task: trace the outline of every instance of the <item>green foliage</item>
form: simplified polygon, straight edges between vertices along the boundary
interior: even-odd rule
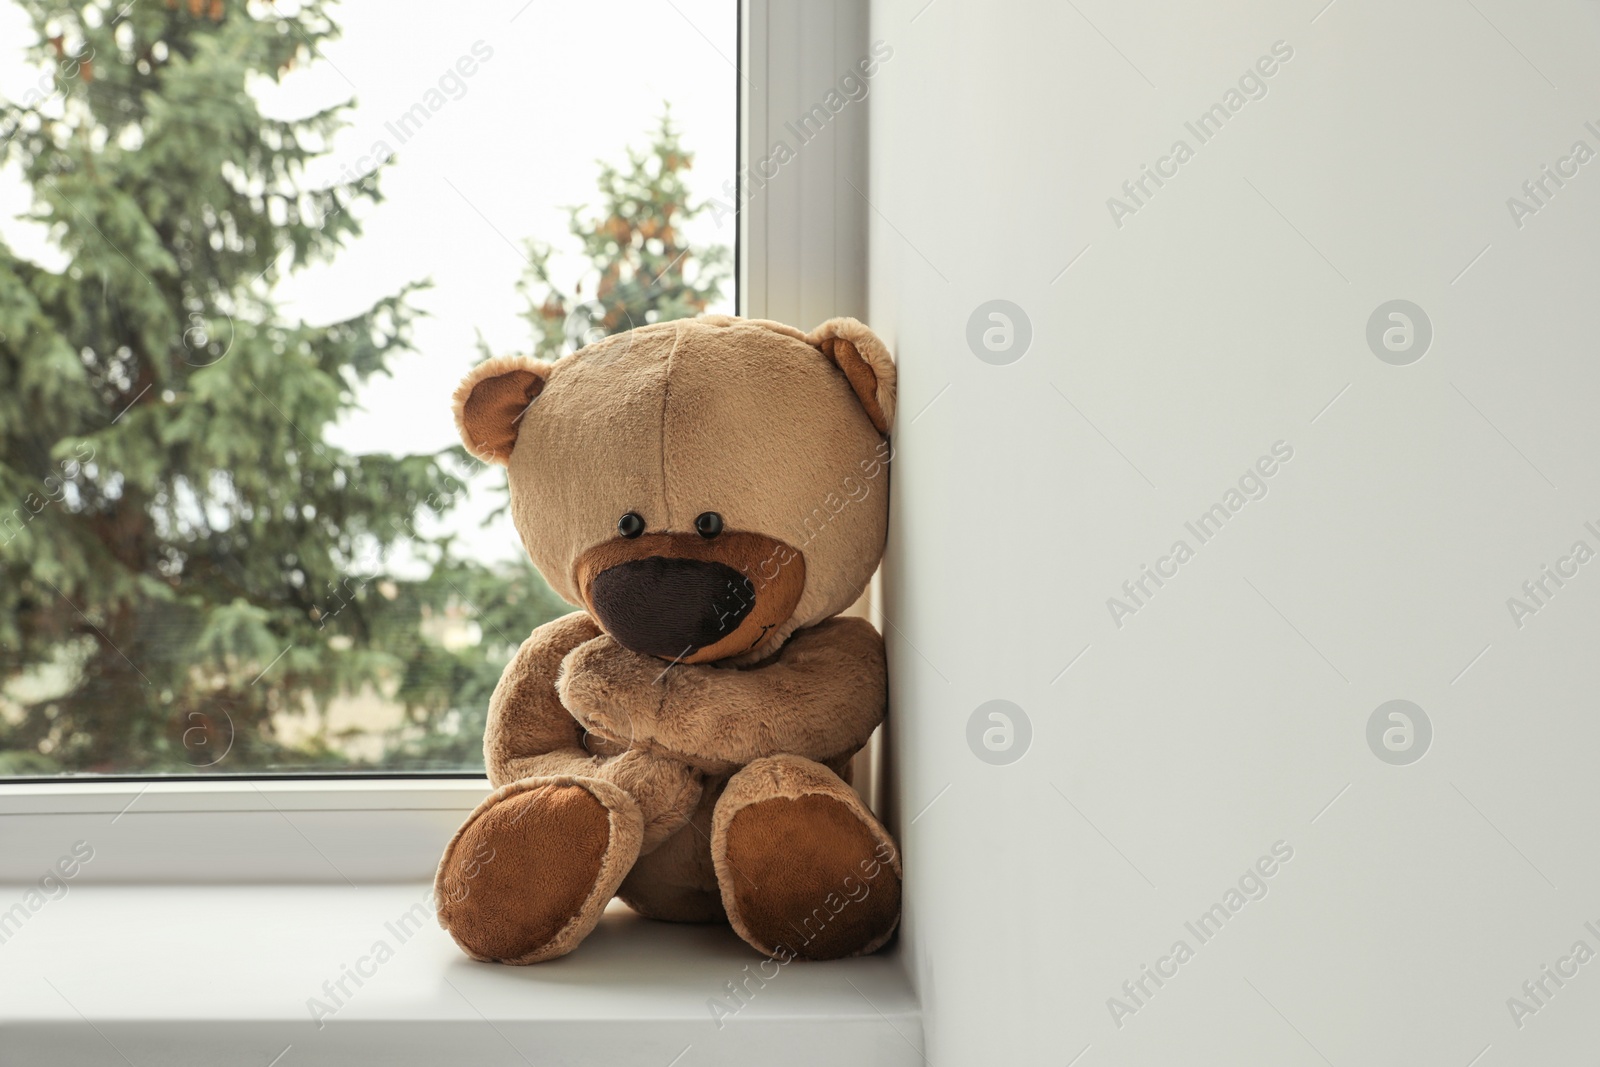
[[[325,152],[350,102],[292,122],[262,117],[249,89],[309,61],[338,33],[324,0],[307,0],[292,12],[239,0],[89,0],[72,7],[21,0],[37,36],[31,55],[51,70],[39,91],[0,106],[0,163],[18,167],[33,192],[32,213],[67,259],[59,272],[22,258],[0,240],[0,774],[477,769],[487,702],[504,664],[532,628],[567,611],[527,562],[491,569],[460,557],[449,536],[425,534],[456,506],[472,463],[458,447],[433,455],[348,454],[327,441],[328,429],[354,406],[359,388],[411,345],[411,289],[384,299],[349,320],[322,326],[284,319],[270,298],[273,281],[307,263],[330,259],[359,231],[359,207],[379,202],[379,173],[320,190],[304,185],[304,164]],[[574,314],[603,332],[698,312],[716,297],[727,250],[704,253],[694,282],[678,224],[693,216],[680,175],[690,161],[665,119],[650,154],[601,172],[605,217],[573,228],[593,266],[596,302],[581,306],[548,285],[548,249],[537,252],[532,280],[547,290],[530,315],[538,353],[550,355]],[[378,739],[340,732],[329,716],[341,698],[401,708],[401,724]]]
[[[338,33],[321,2],[304,3],[293,16],[235,2],[60,5],[23,0],[38,38],[32,56],[52,69],[50,89],[0,108],[0,154],[19,168],[34,192],[34,213],[70,262],[59,274],[0,249],[0,680],[11,682],[0,724],[0,773],[244,770],[348,766],[355,762],[323,729],[292,745],[279,738],[284,719],[322,715],[335,697],[369,692],[404,704],[407,728],[376,761],[386,767],[476,766],[484,699],[516,637],[562,610],[527,566],[499,575],[452,558],[447,541],[418,535],[417,521],[452,508],[466,459],[457,449],[435,456],[350,455],[324,440],[363,384],[408,346],[413,313],[403,292],[346,321],[320,327],[281,319],[267,294],[279,274],[330,256],[360,229],[353,206],[379,201],[377,175],[332,188],[306,189],[302,168],[325,148],[346,106],[288,122],[262,117],[248,89],[255,78],[276,79]],[[427,636],[429,621],[452,617],[491,632],[482,643],[460,648]],[[400,561],[430,576],[402,580]]]
[[[629,149],[627,172],[601,162],[598,185],[601,196],[600,216],[584,221],[582,208],[571,209],[569,227],[590,264],[568,295],[551,280],[552,247],[537,241],[527,242],[530,264],[519,286],[528,303],[525,315],[534,333],[534,356],[551,360],[598,338],[646,324],[697,315],[721,297],[721,284],[728,276],[729,251],[726,247],[690,248],[682,227],[708,208],[707,203],[691,204],[684,176],[694,161],[671,123],[670,110],[664,113],[645,154]],[[583,299],[585,285],[592,287],[593,299]]]

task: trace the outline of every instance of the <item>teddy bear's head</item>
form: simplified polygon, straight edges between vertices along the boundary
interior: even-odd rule
[[[477,457],[507,466],[513,519],[531,559],[558,595],[587,609],[607,633],[628,649],[680,662],[755,661],[773,653],[793,631],[839,613],[859,596],[881,557],[887,529],[889,433],[895,402],[895,368],[884,344],[855,319],[833,319],[809,334],[772,322],[708,316],[650,325],[604,339],[552,364],[521,357],[490,359],[473,370],[455,393],[455,414],[464,444]]]

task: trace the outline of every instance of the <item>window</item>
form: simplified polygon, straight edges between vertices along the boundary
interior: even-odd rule
[[[30,669],[0,657],[4,726],[0,791],[0,886],[10,884],[0,928],[7,988],[18,992],[7,1004],[11,1044],[22,1058],[92,1045],[114,1055],[126,1050],[136,1059],[184,1054],[200,1059],[231,1055],[242,1040],[263,1043],[262,1062],[347,1055],[384,1055],[390,1062],[423,1062],[440,1049],[504,1056],[507,1046],[532,1058],[616,1054],[662,1062],[704,1062],[797,1046],[794,1003],[806,1005],[802,1039],[838,1062],[916,1062],[921,1016],[905,974],[889,955],[852,963],[852,981],[841,986],[835,973],[785,971],[782,989],[740,1010],[738,1025],[716,1030],[708,1018],[705,995],[738,974],[715,930],[662,926],[657,948],[638,938],[643,954],[593,954],[597,968],[578,974],[567,995],[529,997],[521,971],[483,967],[464,977],[458,968],[473,968],[438,932],[411,940],[385,972],[325,1030],[308,1028],[308,996],[323,997],[322,982],[343,980],[346,962],[361,970],[374,938],[394,937],[383,924],[394,920],[410,929],[445,841],[488,790],[482,775],[441,771],[424,780],[402,780],[399,761],[383,763],[349,754],[357,743],[389,743],[382,730],[340,738],[341,758],[311,763],[245,763],[237,749],[203,770],[187,760],[167,765],[116,763],[90,768],[100,774],[70,776],[13,744],[30,685],[61,684],[70,661]],[[372,294],[390,294],[420,273],[434,279],[433,289],[408,293],[408,301],[432,314],[406,323],[412,348],[362,354],[391,360],[393,379],[374,373],[335,397],[347,406],[323,422],[322,448],[349,465],[348,455],[425,455],[456,443],[440,401],[474,358],[472,335],[481,328],[490,352],[531,349],[542,336],[568,344],[607,324],[592,313],[596,279],[578,242],[569,238],[562,203],[589,202],[579,218],[593,218],[596,206],[594,157],[625,163],[612,144],[647,147],[665,99],[694,165],[687,175],[690,199],[716,199],[684,232],[690,267],[664,276],[703,286],[709,278],[712,249],[737,245],[737,305],[741,313],[812,325],[834,314],[864,315],[866,230],[865,107],[837,87],[841,74],[868,54],[866,6],[743,0],[736,23],[734,5],[673,3],[629,21],[616,13],[621,5],[607,5],[606,20],[551,14],[543,4],[517,14],[526,0],[507,0],[490,15],[448,14],[427,25],[412,21],[405,40],[444,40],[464,20],[480,19],[486,29],[460,28],[467,47],[481,39],[497,50],[471,77],[466,94],[454,99],[442,90],[438,111],[401,146],[381,178],[382,204],[305,213],[312,225],[353,217],[362,223],[362,233],[348,232],[336,256],[311,259],[298,273],[282,264],[262,277],[273,313],[290,322],[341,323]],[[383,648],[395,669],[412,669],[411,652],[425,639],[464,649],[473,641],[496,677],[515,635],[497,650],[467,622],[455,631],[399,631],[409,582],[462,583],[460,570],[444,570],[415,544],[447,533],[459,558],[514,562],[514,536],[495,512],[495,478],[452,470],[469,485],[459,504],[470,514],[424,515],[399,548],[380,556],[396,594],[379,602],[355,599],[330,617],[318,634],[371,610],[373,643],[397,631],[420,634],[414,645]],[[93,268],[115,268],[116,256],[88,227],[51,233],[3,221],[32,202],[26,173],[8,142],[0,169],[0,329],[13,338],[21,312],[2,294],[23,292],[17,280],[37,281],[45,269],[61,276],[81,257]],[[358,110],[377,110],[377,129],[428,100],[425,92],[462,53],[440,44],[437,64],[406,61],[404,49],[391,48],[383,63],[427,74],[380,105],[355,61],[340,50],[364,32],[355,15],[366,10],[369,25],[381,23],[383,7],[351,1],[327,9],[343,22],[344,42],[319,42],[315,61],[306,52],[285,78],[321,76],[329,100],[352,94],[344,75],[360,86]],[[605,49],[606,64],[573,69],[564,85],[552,76],[527,84],[545,87],[547,96],[518,109],[522,115],[577,111],[563,136],[533,141],[501,120],[513,110],[505,89],[488,96],[494,64],[510,59],[514,50],[499,43],[537,15],[540,29],[521,38],[519,64],[546,63],[556,48],[589,57]],[[250,944],[232,955],[240,979],[194,984],[195,961],[214,953],[209,940],[196,952],[163,934],[152,952],[138,930],[201,930],[180,917],[220,906],[231,914],[250,916]],[[553,244],[549,275],[570,298],[559,314],[540,317],[550,329],[516,316],[526,305],[514,287],[527,265],[517,248],[528,235]],[[10,399],[22,373],[50,382],[0,337],[0,478],[11,479],[19,405]],[[0,98],[19,100],[33,85],[34,67],[6,66],[6,46],[34,33],[7,0],[0,2]],[[20,597],[12,585],[40,574],[59,582],[55,569],[0,546],[0,614],[0,624],[17,628]],[[297,433],[261,443],[226,468],[228,478],[248,481],[282,460],[266,449],[309,448]],[[74,945],[87,937],[104,947],[96,962],[100,991],[79,986],[79,973],[58,966],[63,936]],[[349,493],[367,508],[408,490],[415,471],[392,459],[383,479],[370,486],[349,482]],[[428,136],[447,134],[446,120],[463,121],[481,93],[493,101],[474,129],[431,157],[422,152]],[[526,169],[544,162],[574,191],[534,196],[526,174],[499,181],[485,172]],[[279,382],[216,369],[211,384],[217,404],[251,383],[276,398]],[[382,240],[387,214],[406,202],[406,181],[417,182],[422,219]],[[476,767],[479,723],[445,724],[432,724],[440,739],[454,731],[465,739],[460,767]],[[787,129],[827,100],[848,99],[851,104],[802,138]],[[211,0],[191,11],[192,0],[140,0],[166,18],[212,15]],[[217,306],[255,326],[269,301],[254,293],[245,301]],[[259,686],[283,685],[271,660],[282,650],[268,647],[255,652]],[[524,631],[536,621],[535,609],[504,598],[504,617]],[[472,312],[447,331],[444,298],[456,276],[458,304]],[[225,368],[252,349],[246,345],[214,361],[195,355],[194,378],[208,368]],[[455,686],[463,709],[479,708],[488,693],[470,694],[457,676],[440,683]],[[724,277],[717,301],[707,300],[707,310],[733,310],[731,281]],[[91,620],[59,624],[87,630],[103,622],[86,601],[77,600]],[[241,1004],[251,1019],[249,1035],[215,1020],[238,1018]],[[649,43],[635,63],[624,62],[629,37]],[[261,107],[287,100],[270,84],[259,87]],[[675,87],[698,79],[722,88],[702,95]],[[291,352],[303,338],[291,332],[267,337]],[[15,136],[9,110],[0,112],[0,143]],[[662,57],[680,57],[698,70],[673,74]],[[593,85],[610,103],[583,98],[570,86]],[[205,319],[205,332],[187,339],[202,348],[219,335]],[[241,421],[249,411],[242,401],[215,418]],[[458,188],[426,193],[427,180],[447,178]],[[78,501],[64,482],[50,506]],[[0,633],[0,656],[17,656],[10,637]],[[149,911],[151,900],[163,900],[177,918]],[[46,172],[78,200],[80,192],[55,171]],[[372,142],[349,131],[359,158]],[[774,146],[782,140],[791,148],[774,169]],[[99,226],[124,219],[109,211],[92,217]],[[197,733],[188,740],[200,757],[210,757]],[[734,115],[742,155],[735,179]],[[51,203],[60,217],[76,213],[62,200]],[[61,306],[94,312],[99,305],[68,302]],[[641,70],[641,91],[624,72]],[[82,54],[63,38],[63,56]],[[62,374],[71,361],[43,365]],[[141,414],[136,404],[116,425]],[[152,275],[152,284],[172,284],[165,275]],[[350,654],[365,647],[351,634]],[[372,578],[361,591],[368,595],[381,579]],[[53,903],[72,892],[75,904]],[[108,227],[107,239],[127,236]],[[91,84],[106,84],[98,69]],[[421,262],[419,273],[400,269]],[[530,291],[542,298],[536,277]],[[239,565],[260,565],[243,555]],[[313,773],[283,773],[293,766]]]
[[[553,357],[597,336],[663,317],[733,311],[739,21],[734,3],[698,0],[620,5],[408,5],[402,20],[384,2],[96,1],[68,9],[38,0],[0,0],[0,163],[0,776],[479,772],[486,700],[512,650],[534,626],[567,611],[526,562],[504,512],[504,476],[463,456],[449,416],[449,393],[467,366],[486,355],[520,351]]]

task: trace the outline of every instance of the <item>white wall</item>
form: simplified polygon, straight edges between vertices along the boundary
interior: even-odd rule
[[[1082,1064],[1551,1064],[1593,1054],[1600,1039],[1600,960],[1583,966],[1518,1028],[1506,1001],[1581,940],[1600,953],[1600,855],[1596,852],[1600,561],[1586,565],[1518,628],[1506,600],[1579,540],[1600,552],[1600,360],[1600,159],[1589,163],[1519,228],[1506,201],[1580,140],[1600,152],[1600,14],[1593,3],[1459,0],[1156,3],[897,0],[872,4],[872,34],[896,49],[871,91],[869,321],[895,344],[903,375],[885,604],[893,673],[893,802],[908,864],[904,954],[921,994],[932,1063]],[[1435,735],[1421,761],[1394,766],[1368,748],[1367,721],[1379,704],[1402,697],[1425,709]],[[1032,744],[1015,764],[985,764],[967,745],[968,716],[991,699],[1014,700],[1032,721]],[[994,298],[1018,304],[1032,323],[1032,347],[1012,365],[983,363],[966,343],[969,315]],[[1367,319],[1392,298],[1425,308],[1435,336],[1419,362],[1391,366],[1368,349]],[[1184,128],[1280,40],[1294,53],[1208,144]],[[1294,853],[1208,944],[1185,929],[1280,840]],[[1282,440],[1293,455],[1207,544],[1184,528]],[[1181,137],[1195,155],[1118,228],[1106,200]],[[1181,538],[1197,551],[1120,629],[1106,601]],[[1106,1001],[1182,938],[1195,955],[1118,1027]]]

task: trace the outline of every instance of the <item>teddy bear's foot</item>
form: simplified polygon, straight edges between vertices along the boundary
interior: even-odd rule
[[[481,961],[526,965],[558,957],[570,951],[591,932],[637,856],[644,832],[640,810],[628,793],[608,782],[587,777],[555,776],[525,779],[502,787],[477,807],[447,846],[436,876],[435,897],[439,922],[467,954]]]
[[[848,785],[823,765],[793,755],[758,759],[730,778],[713,819],[712,857],[728,918],[741,937],[764,954],[781,958],[832,959],[873,952],[887,941],[899,921],[902,866],[893,841]]]

